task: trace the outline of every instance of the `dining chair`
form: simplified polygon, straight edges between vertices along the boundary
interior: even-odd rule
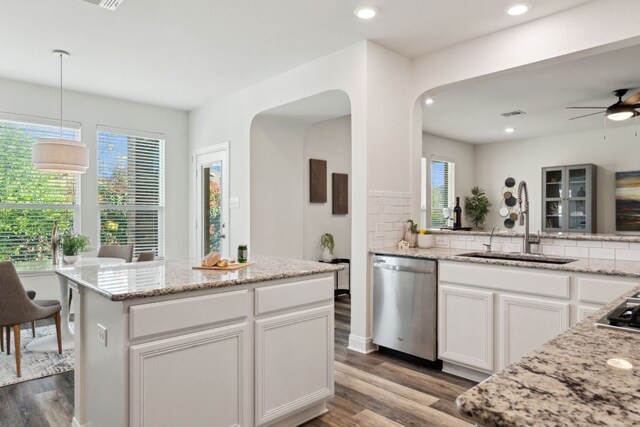
[[[58,349],[58,353],[62,354],[62,347],[60,330],[61,316],[61,306],[59,302],[54,300],[37,300],[31,301],[24,288],[14,265],[11,261],[1,261],[0,266],[0,328],[5,328],[7,334],[6,338],[7,356],[10,352],[11,329],[14,334],[15,351],[17,376],[21,377],[21,347],[20,338],[21,324],[51,317],[55,319]]]
[[[124,259],[128,263],[132,262],[133,256],[134,244],[128,245],[106,245],[100,246],[97,257],[117,258]]]
[[[153,261],[155,258],[155,251],[144,251],[139,254],[137,258],[136,262],[140,262]]]

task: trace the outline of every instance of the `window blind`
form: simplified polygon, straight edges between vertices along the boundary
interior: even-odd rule
[[[37,170],[31,162],[32,145],[40,138],[60,138],[72,140],[80,140],[80,126],[62,128],[58,126],[19,120],[10,120],[0,119],[0,260],[11,260],[15,262],[51,259],[50,242],[54,222],[57,221],[61,232],[73,229],[77,230],[80,215],[79,190],[80,181],[78,174],[44,173]]]
[[[164,136],[156,134],[150,135],[129,131],[99,127],[97,132],[98,160],[98,190],[100,241],[101,245],[112,245],[133,244],[135,256],[144,251],[155,251],[158,256],[164,256]]]
[[[453,208],[453,198],[454,192],[453,188],[454,176],[454,162],[438,160],[431,160],[431,227],[437,228],[446,226],[446,219],[442,212],[443,208]]]

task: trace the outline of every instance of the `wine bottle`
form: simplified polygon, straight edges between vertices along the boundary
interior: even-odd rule
[[[458,229],[462,227],[462,209],[460,206],[460,198],[456,196],[456,204],[454,208],[454,223],[453,227],[454,229]]]

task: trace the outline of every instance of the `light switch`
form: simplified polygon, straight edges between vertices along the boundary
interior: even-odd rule
[[[106,348],[107,344],[107,328],[100,324],[97,324],[98,330],[98,339]]]

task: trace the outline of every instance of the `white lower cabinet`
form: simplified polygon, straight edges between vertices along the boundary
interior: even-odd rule
[[[500,362],[497,369],[502,369],[561,333],[569,327],[569,320],[570,306],[568,302],[556,302],[522,296],[500,295],[499,322],[499,334]]]
[[[470,290],[452,286],[440,285],[439,290],[439,315],[440,319],[438,327],[439,347],[439,358],[443,360],[458,362],[470,367],[492,372],[494,367],[493,358],[494,343],[493,338],[493,305],[494,293],[476,290]]]
[[[279,315],[256,320],[256,364],[255,369],[256,391],[256,425],[263,425],[279,419],[297,409],[301,409],[330,397],[334,391],[333,362],[333,305],[326,306]]]
[[[130,347],[131,372],[136,373],[131,378],[131,396],[130,421],[132,426],[218,426],[223,427],[249,425],[249,389],[247,381],[250,360],[248,356],[250,330],[247,322],[154,341]]]

